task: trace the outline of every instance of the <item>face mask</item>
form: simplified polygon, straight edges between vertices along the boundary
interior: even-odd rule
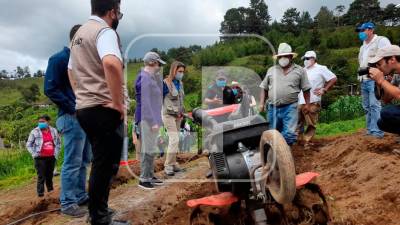
[[[218,87],[225,87],[227,82],[224,80],[217,80],[216,84],[217,84]]]
[[[175,77],[176,80],[181,81],[183,78],[184,74],[182,73],[177,73]]]
[[[359,34],[359,38],[361,41],[365,41],[368,37],[368,35],[364,32],[360,32]]]
[[[235,96],[239,95],[238,94],[238,90],[237,89],[233,89],[232,91]]]
[[[310,67],[312,63],[311,60],[304,60],[304,65],[307,69],[308,68]]]
[[[287,67],[290,63],[290,59],[285,57],[281,57],[283,58],[280,58],[278,62],[280,66],[284,68],[285,67]]]
[[[48,128],[48,124],[44,122],[39,122],[38,125],[39,128],[42,129],[47,129]]]

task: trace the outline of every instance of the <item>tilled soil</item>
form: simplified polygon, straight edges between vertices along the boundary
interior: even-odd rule
[[[305,149],[300,146],[294,146],[293,151],[297,173],[312,171],[322,174],[315,182],[323,189],[330,206],[334,225],[350,225],[354,224],[367,225],[399,225],[400,213],[400,162],[400,158],[391,151],[400,148],[398,141],[398,136],[388,135],[383,139],[377,139],[366,136],[360,131],[359,133],[314,141],[310,147]],[[215,193],[214,184],[203,178],[208,169],[207,159],[187,154],[180,159],[182,166],[188,168],[186,172],[177,174],[176,180],[165,178],[167,183],[153,191],[145,191],[138,188],[136,182],[127,182],[132,176],[128,170],[122,168],[110,198],[110,206],[118,211],[117,218],[128,219],[135,224],[165,224],[188,225],[191,211],[186,205],[187,200],[206,196]],[[52,209],[59,207],[57,198],[58,191],[39,201],[35,196],[35,184],[28,186],[14,190],[0,193],[0,224],[6,224],[35,212]],[[21,224],[85,224],[85,218],[79,219],[69,219],[56,212],[36,217]],[[162,170],[162,160],[158,160],[156,164],[157,170]],[[138,174],[138,165],[130,165],[131,170]]]

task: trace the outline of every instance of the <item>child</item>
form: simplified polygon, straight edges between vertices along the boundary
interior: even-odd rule
[[[55,162],[60,150],[61,144],[60,138],[56,129],[50,126],[49,127],[50,116],[44,115],[38,118],[38,127],[37,127],[31,131],[28,140],[26,144],[27,149],[31,154],[34,159],[34,164],[37,171],[38,178],[37,183],[37,193],[39,197],[44,197],[44,185],[46,182],[47,191],[49,192],[53,191],[53,173],[55,166]]]

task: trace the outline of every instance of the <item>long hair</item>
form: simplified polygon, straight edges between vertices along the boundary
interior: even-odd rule
[[[186,69],[186,65],[179,61],[174,61],[171,65],[169,74],[167,75],[166,80],[165,78],[167,84],[170,85],[171,85],[173,79],[176,73],[179,68],[183,68]]]

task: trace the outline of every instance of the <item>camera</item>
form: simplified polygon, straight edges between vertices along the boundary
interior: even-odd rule
[[[373,64],[369,63],[367,67],[360,67],[357,73],[358,73],[358,76],[365,76],[370,77],[370,68],[376,68],[376,64]]]

